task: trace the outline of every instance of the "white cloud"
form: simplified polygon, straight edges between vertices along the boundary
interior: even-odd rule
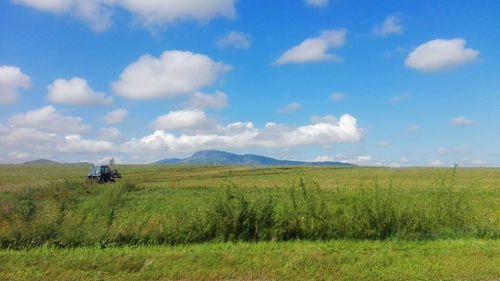
[[[31,85],[30,77],[22,72],[20,68],[13,66],[0,66],[0,104],[10,104],[15,103],[19,95],[18,92],[19,89],[28,89]]]
[[[93,1],[85,0],[13,0],[14,3],[24,5],[43,12],[48,12],[56,14],[69,14],[89,24],[92,29],[99,32],[105,30],[111,26],[111,4],[116,1],[104,0],[91,0]]]
[[[235,4],[236,0],[192,0],[188,1],[182,0],[118,0],[116,3],[134,14],[144,25],[149,26],[167,25],[176,21],[188,19],[193,19],[202,22],[207,22],[218,17],[234,18],[236,14]]]
[[[166,131],[170,130],[193,131],[208,131],[212,130],[216,128],[216,124],[214,120],[209,119],[206,114],[202,111],[197,109],[184,109],[186,110],[170,111],[168,114],[160,116],[152,122],[151,127],[155,130],[162,130]]]
[[[232,31],[226,35],[218,40],[216,45],[220,48],[226,48],[243,49],[247,49],[251,47],[250,37],[247,33]]]
[[[376,25],[373,30],[373,34],[377,36],[387,36],[393,34],[401,34],[403,31],[402,20],[400,15],[398,14],[394,14],[396,15],[391,15],[386,18],[384,22]]]
[[[48,86],[48,100],[53,103],[76,105],[84,105],[88,106],[92,105],[108,105],[112,103],[112,99],[104,93],[94,91],[88,84],[86,80],[78,77],[75,77],[69,80],[58,79]]]
[[[469,126],[474,124],[476,122],[472,121],[474,120],[468,119],[462,116],[457,116],[459,117],[455,117],[451,119],[450,118],[450,123],[457,126]]]
[[[319,7],[320,8],[328,6],[330,0],[304,0],[304,2],[308,5],[315,7]]]
[[[8,123],[12,126],[19,128],[27,128],[38,129],[50,133],[80,133],[90,131],[90,126],[83,124],[81,118],[64,116],[62,112],[56,110],[56,108],[52,106],[47,106],[42,108],[24,113],[16,114],[8,119]]]
[[[186,152],[191,152],[202,149],[224,149],[258,147],[289,147],[320,144],[328,144],[348,142],[356,142],[361,140],[363,134],[362,129],[358,128],[356,119],[348,114],[344,114],[336,123],[318,123],[294,128],[274,123],[269,123],[262,129],[255,128],[253,124],[249,122],[237,122],[229,124],[224,127],[219,125],[216,130],[211,130],[204,133],[185,134],[177,135],[165,132],[165,130],[157,130],[152,134],[139,139],[132,139],[124,145],[124,149],[132,151],[152,152],[159,151],[175,153]],[[197,119],[198,122],[188,122],[184,127],[194,126],[200,122],[204,122],[205,118],[203,115],[194,115],[193,119]],[[174,120],[172,116],[168,118]]]
[[[283,64],[294,63],[298,64],[325,61],[333,61],[338,62],[342,60],[335,55],[328,52],[330,48],[337,48],[341,47],[345,44],[347,31],[344,29],[334,29],[330,30],[323,30],[320,35],[317,37],[307,39],[300,44],[284,52],[275,63],[281,65]]]
[[[480,52],[470,48],[465,48],[466,41],[461,38],[456,38],[454,39],[437,39],[429,41],[415,48],[408,56],[405,62],[406,66],[423,72],[432,72],[450,69],[454,68],[462,64],[470,63],[479,57]]]
[[[80,135],[76,134],[77,135],[69,135],[65,136],[64,141],[58,143],[57,148],[56,146],[56,151],[64,153],[106,153],[116,151],[117,147],[112,142],[108,141],[102,141],[90,140],[82,139]]]
[[[120,123],[124,121],[128,114],[128,111],[125,109],[117,109],[113,111],[112,111],[105,115],[104,120],[107,124],[116,124]]]
[[[345,95],[343,93],[339,92],[335,92],[335,93],[330,94],[329,99],[333,102],[337,102],[341,101],[345,99]]]
[[[181,20],[193,19],[202,22],[207,22],[217,17],[234,18],[236,15],[235,0],[192,0],[188,1],[180,0],[74,0],[13,0],[14,3],[24,5],[40,11],[58,14],[68,14],[77,18],[89,24],[92,29],[96,31],[103,31],[109,28],[112,24],[112,14],[116,13],[118,9],[123,9],[135,16],[135,21],[147,27],[152,27],[165,26]]]
[[[120,132],[117,128],[113,127],[108,127],[110,128],[103,128],[99,130],[99,136],[100,140],[113,141],[122,140],[123,138],[122,134]]]
[[[207,56],[186,51],[166,51],[158,58],[149,55],[145,55],[141,57],[135,62],[126,67],[124,71],[122,72],[118,81],[113,82],[112,87],[117,94],[130,99],[151,99],[174,96],[191,93],[211,84],[218,79],[220,75],[230,70],[231,67],[219,62],[215,62]]]
[[[301,109],[302,107],[303,106],[299,103],[297,102],[293,102],[285,106],[278,109],[278,112],[283,113],[290,113]]]
[[[194,108],[201,109],[221,109],[225,108],[228,104],[228,100],[227,95],[222,92],[218,91],[212,95],[206,94],[200,93],[202,92],[197,92],[190,96],[188,103],[189,106]]]

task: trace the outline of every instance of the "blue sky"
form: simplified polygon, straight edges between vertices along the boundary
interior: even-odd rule
[[[496,1],[397,1],[303,0],[272,1],[222,0],[165,1],[103,0],[14,0],[0,2],[0,162],[15,163],[37,158],[48,158],[61,161],[105,161],[112,157],[123,163],[146,163],[165,158],[188,156],[198,149],[219,149],[240,153],[258,153],[285,159],[346,161],[364,165],[412,166],[499,166],[500,150],[495,140],[500,137],[500,3]]]

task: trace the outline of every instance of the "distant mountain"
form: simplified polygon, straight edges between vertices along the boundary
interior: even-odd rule
[[[181,164],[204,165],[217,165],[240,166],[332,166],[345,167],[356,166],[352,164],[339,162],[306,162],[300,161],[280,160],[263,156],[250,154],[240,155],[217,150],[203,150],[195,153],[190,157],[182,159],[166,159],[158,161],[152,164]]]
[[[44,159],[38,159],[30,161],[22,163],[25,164],[38,164],[36,165],[43,164],[60,164],[60,163],[55,161]]]

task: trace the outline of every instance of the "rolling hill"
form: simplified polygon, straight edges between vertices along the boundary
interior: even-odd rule
[[[166,159],[158,161],[152,164],[180,164],[203,165],[218,165],[241,166],[334,166],[345,167],[356,166],[352,164],[340,162],[306,162],[302,161],[280,160],[263,156],[251,154],[240,155],[223,151],[215,150],[203,150],[195,153],[190,157],[182,159],[175,158],[173,159]]]

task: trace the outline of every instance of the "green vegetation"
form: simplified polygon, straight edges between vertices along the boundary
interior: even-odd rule
[[[86,276],[91,279],[120,279],[129,273],[132,279],[217,279],[224,278],[265,279],[292,276],[322,279],[321,272],[328,272],[332,278],[351,280],[368,279],[455,279],[478,280],[500,277],[500,169],[422,169],[287,167],[258,168],[252,167],[162,166],[117,166],[124,177],[119,183],[99,185],[86,182],[84,176],[88,167],[84,165],[0,166],[0,248],[0,265],[0,279],[28,279],[19,266],[29,267],[29,272],[41,277],[52,275],[56,279],[72,279],[76,276]],[[464,266],[470,255],[484,263]],[[431,267],[430,271],[422,270],[421,266]]]
[[[235,280],[366,280],[497,280],[500,275],[500,240],[440,240],[436,241],[351,241],[263,243],[215,243],[190,245],[173,247],[160,246],[125,247],[104,249],[98,248],[57,249],[49,248],[40,248],[29,251],[0,251],[0,280]]]

